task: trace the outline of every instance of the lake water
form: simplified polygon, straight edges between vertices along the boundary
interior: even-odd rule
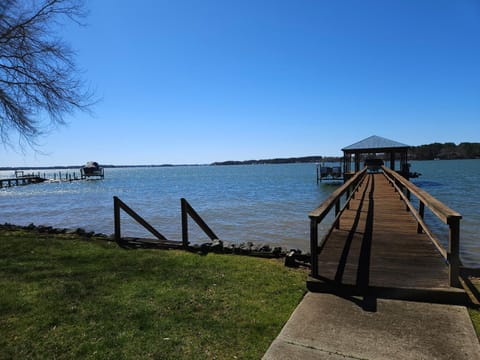
[[[74,228],[79,227],[108,234],[113,233],[113,198],[115,194],[148,221],[170,240],[181,240],[180,198],[185,197],[221,239],[237,243],[249,241],[305,250],[309,250],[309,224],[308,213],[321,203],[338,185],[323,183],[317,186],[315,164],[283,164],[277,165],[216,166],[192,166],[149,168],[127,168],[105,169],[105,180],[48,183],[0,189],[0,223],[48,225],[60,228]],[[464,216],[461,225],[461,245],[462,259],[467,266],[478,266],[480,262],[480,242],[478,238],[480,222],[480,192],[477,185],[480,175],[480,160],[461,160],[457,161],[432,161],[412,162],[412,171],[421,172],[422,176],[412,181]],[[122,232],[124,236],[150,236],[125,215],[122,219]],[[207,239],[190,220],[190,231],[193,242],[200,242]],[[446,230],[428,216],[428,220],[441,239],[445,242]],[[0,172],[0,177],[13,176],[11,172]]]

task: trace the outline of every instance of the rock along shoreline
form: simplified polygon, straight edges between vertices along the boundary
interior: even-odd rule
[[[232,254],[265,258],[270,258],[285,259],[285,266],[292,267],[310,267],[310,253],[304,253],[299,249],[287,249],[283,247],[273,247],[268,244],[256,244],[252,242],[245,242],[238,244],[217,239],[212,241],[190,245],[187,250],[202,255],[206,255],[210,252],[220,254]],[[88,231],[82,228],[57,228],[45,225],[36,225],[32,223],[25,226],[5,223],[0,225],[0,230],[25,230],[41,234],[62,235],[75,235],[86,240],[98,240],[115,242],[114,235],[108,235],[92,231]]]

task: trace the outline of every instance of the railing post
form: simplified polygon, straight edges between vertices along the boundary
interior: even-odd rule
[[[459,279],[459,270],[460,266],[459,249],[460,225],[460,218],[456,217],[452,217],[448,219],[449,231],[449,247],[448,251],[447,258],[449,265],[449,272],[450,286],[455,287],[460,287],[461,285]]]
[[[121,239],[121,233],[120,212],[119,199],[115,196],[113,197],[114,203],[114,238],[117,243],[120,243]]]
[[[419,199],[419,208],[418,212],[421,219],[423,220],[424,218],[424,214],[425,204],[421,201]],[[420,222],[418,222],[417,229],[417,233],[420,234],[424,231],[422,231],[422,227],[420,223]]]
[[[350,209],[350,202],[349,200],[351,188],[350,185],[347,189],[346,194],[346,208],[347,210]]]
[[[189,244],[188,235],[188,221],[187,206],[185,198],[181,198],[181,211],[182,231],[182,238],[183,248],[187,248]]]
[[[338,198],[335,203],[335,216],[336,218],[340,211],[340,198]],[[336,229],[339,229],[340,227],[340,219],[338,219],[335,224]]]
[[[407,213],[410,209],[408,207],[408,202],[410,202],[410,191],[405,185],[404,189],[405,195],[408,201],[405,201],[405,210]]]
[[[316,218],[311,217],[310,220],[310,239],[311,261],[311,273],[314,278],[318,277],[318,224]]]
[[[188,232],[187,215],[189,215],[211,240],[217,240],[218,237],[211,229],[195,210],[186,200],[187,199],[181,198],[182,210],[182,238],[184,241],[184,246],[188,246]]]

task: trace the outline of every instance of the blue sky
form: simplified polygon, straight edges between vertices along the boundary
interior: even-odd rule
[[[270,0],[240,1],[218,0],[106,0],[98,1],[90,0],[85,3],[90,12],[86,27],[68,26],[59,33],[77,52],[77,62],[85,78],[101,100],[94,108],[94,115],[77,113],[67,118],[68,126],[53,129],[39,140],[41,154],[29,149],[25,152],[4,148],[0,153],[0,166],[36,166],[80,164],[93,159],[104,164],[162,164],[209,163],[215,161],[318,155],[341,155],[341,148],[372,135],[378,135],[412,145],[436,142],[480,142],[480,1],[476,0],[398,0],[384,1]]]

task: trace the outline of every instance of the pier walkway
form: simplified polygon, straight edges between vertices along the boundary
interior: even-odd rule
[[[383,171],[378,173],[367,173],[366,168],[330,196],[321,206],[310,213],[311,229],[312,274],[307,283],[309,290],[341,292],[353,295],[372,295],[412,300],[425,299],[429,301],[456,303],[462,302],[466,296],[460,285],[459,275],[461,263],[459,257],[459,231],[461,215],[452,210],[391,170],[383,167]],[[426,207],[449,227],[449,247],[445,250],[423,220]],[[335,205],[336,216],[330,229],[323,239],[318,240],[318,225]],[[409,198],[413,195],[417,197],[418,211],[413,205]],[[340,211],[340,198],[346,194],[345,204]]]
[[[368,173],[365,168],[332,194],[321,206],[310,213],[311,229],[312,271],[307,283],[308,292],[265,355],[265,359],[480,359],[480,346],[465,306],[467,299],[459,278],[461,264],[458,252],[460,215],[384,166],[381,173]],[[423,221],[425,207],[449,227],[449,247],[444,249]],[[331,209],[335,209],[331,229],[320,239],[318,224],[327,217]],[[409,200],[411,195],[417,197],[418,211]],[[339,201],[345,194],[347,198],[341,210]]]
[[[458,289],[450,287],[448,267],[445,260],[425,232],[417,232],[418,223],[410,212],[406,210],[405,204],[382,172],[366,175],[348,209],[343,212],[338,223],[338,228],[334,228],[328,238],[320,249],[317,260],[318,270],[317,281],[310,279],[310,287],[326,287],[355,291],[363,294],[367,291],[393,290],[398,293],[402,290],[410,289],[413,296],[421,290],[429,290],[440,293],[445,292],[458,293]]]

